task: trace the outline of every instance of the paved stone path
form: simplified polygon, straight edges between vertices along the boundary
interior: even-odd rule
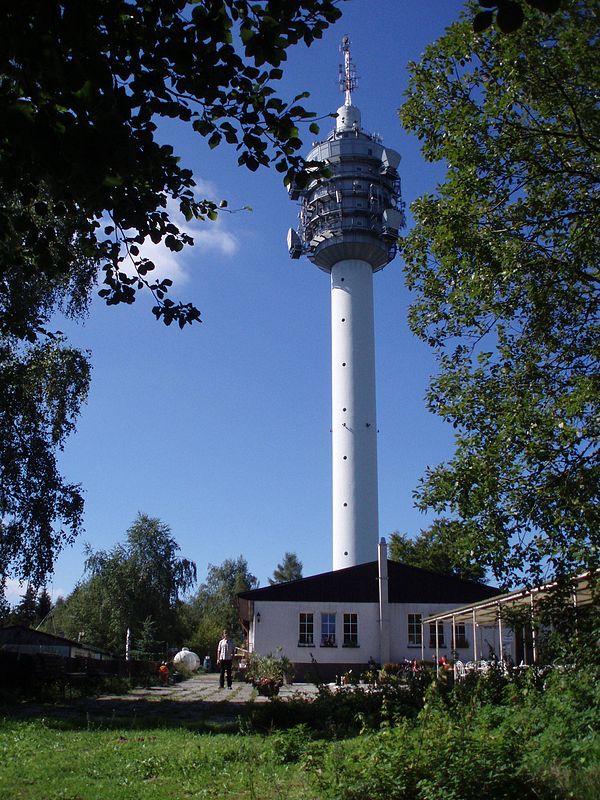
[[[259,696],[250,683],[234,682],[232,690],[219,688],[217,674],[202,674],[173,685],[135,688],[123,695],[105,695],[62,705],[37,705],[29,704],[0,708],[0,716],[24,718],[49,717],[75,721],[83,716],[91,723],[97,720],[132,718],[159,719],[169,722],[213,722],[218,723],[235,722],[240,715],[243,707],[253,703],[268,703],[270,699]],[[296,684],[281,687],[279,697],[284,700],[297,696],[306,697],[314,696],[318,689],[312,684]]]
[[[156,686],[148,688],[136,688],[129,691],[126,697],[131,700],[140,699],[151,700],[171,700],[179,702],[195,702],[200,701],[223,702],[235,704],[251,702],[267,702],[268,698],[258,696],[256,691],[251,684],[244,682],[234,682],[231,690],[219,688],[218,676],[211,674],[202,674],[194,676],[187,680],[165,686]],[[283,699],[298,696],[314,696],[317,692],[317,687],[313,684],[302,683],[281,686],[279,697]],[[118,695],[106,695],[97,699],[102,702],[123,697]]]

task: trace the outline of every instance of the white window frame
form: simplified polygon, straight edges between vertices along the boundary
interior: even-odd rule
[[[321,612],[321,632],[320,647],[337,647],[336,636],[336,616],[335,612]]]
[[[298,647],[309,647],[314,646],[314,616],[313,612],[299,612],[298,625]]]
[[[467,638],[466,629],[466,624],[463,622],[454,622],[453,636],[455,636],[455,641],[453,638],[453,650],[464,649],[468,648],[470,646]]]
[[[422,614],[418,613],[408,613],[407,618],[407,631],[408,637],[407,641],[409,647],[422,647],[422,629],[421,624],[422,618]]]
[[[352,612],[344,612],[343,617],[343,647],[359,647],[359,638],[358,613]]]

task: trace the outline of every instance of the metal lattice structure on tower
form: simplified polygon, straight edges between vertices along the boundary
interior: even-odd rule
[[[331,276],[332,318],[332,441],[333,511],[333,568],[338,569],[372,560],[378,540],[377,443],[372,275],[396,257],[398,233],[405,223],[398,171],[400,154],[384,146],[379,136],[362,130],[360,110],[352,103],[352,91],[357,85],[356,71],[351,59],[349,38],[345,36],[342,42],[344,65],[340,69],[340,87],[345,95],[345,104],[338,109],[336,127],[324,141],[315,143],[306,160],[324,162],[330,177],[316,176],[304,187],[291,186],[290,198],[300,201],[300,223],[297,231],[290,229],[288,236],[289,253],[294,260],[303,255]]]

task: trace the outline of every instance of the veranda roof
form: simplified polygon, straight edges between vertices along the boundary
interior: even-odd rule
[[[550,595],[559,584],[555,581],[527,589],[521,589],[487,599],[478,602],[435,614],[422,620],[423,625],[440,621],[469,622],[475,619],[478,625],[494,625],[501,616],[503,610],[512,610],[520,607],[535,608],[536,602]],[[589,571],[571,579],[571,595],[573,606],[580,607],[592,604],[594,600],[591,576]]]

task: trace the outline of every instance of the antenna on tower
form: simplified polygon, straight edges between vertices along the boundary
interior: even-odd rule
[[[344,54],[344,65],[339,65],[339,82],[340,90],[345,93],[345,105],[352,105],[351,90],[358,88],[358,79],[355,66],[351,59],[350,50],[350,40],[348,35],[344,35],[342,39],[342,43],[339,50]]]

